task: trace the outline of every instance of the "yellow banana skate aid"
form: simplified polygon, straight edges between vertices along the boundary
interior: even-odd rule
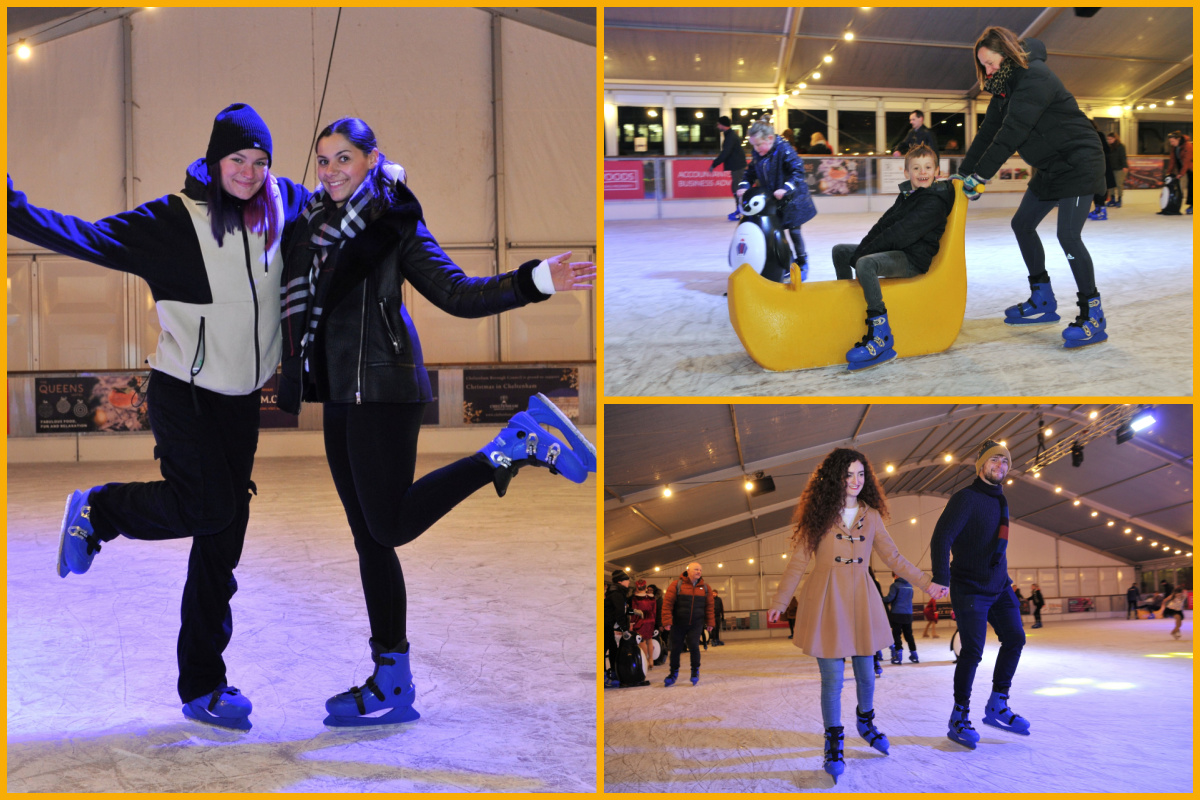
[[[780,284],[762,277],[748,264],[742,264],[728,279],[728,305],[731,324],[750,357],[767,371],[782,371],[845,364],[845,354],[865,333],[866,303],[857,280],[837,280],[801,283],[799,267],[791,266],[791,284]],[[958,336],[964,318],[966,297],[965,234],[967,199],[961,190],[961,181],[954,180],[955,201],[937,252],[926,274],[915,277],[880,280],[898,358],[947,350]]]

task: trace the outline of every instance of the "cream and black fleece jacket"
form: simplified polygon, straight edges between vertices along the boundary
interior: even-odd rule
[[[241,231],[226,235],[220,247],[212,234],[204,197],[209,175],[203,158],[188,167],[184,191],[146,203],[136,209],[92,222],[28,204],[25,194],[14,189],[11,175],[8,180],[8,233],[54,252],[141,277],[149,284],[162,328],[156,351],[145,360],[150,367],[205,389],[225,395],[243,395],[258,390],[275,371],[281,351],[279,289],[283,269],[280,240],[268,248],[264,235]],[[285,223],[283,235],[308,200],[309,191],[284,178],[269,177],[269,189]]]

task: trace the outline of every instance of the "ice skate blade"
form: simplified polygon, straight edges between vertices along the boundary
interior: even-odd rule
[[[1066,340],[1063,345],[1064,349],[1078,349],[1084,347],[1101,344],[1109,340],[1106,332],[1101,339],[1094,337],[1088,340]]]
[[[847,368],[847,372],[857,372],[889,363],[895,360],[896,354],[894,349],[876,358],[865,362],[849,362]]]
[[[323,721],[326,726],[332,728],[369,728],[388,729],[400,724],[416,721],[421,718],[419,712],[410,707],[394,708],[387,713],[376,717],[343,717],[330,714]]]
[[[1006,317],[1004,321],[1006,325],[1015,326],[1049,324],[1060,321],[1061,317],[1056,314],[1044,314],[1037,318],[1011,317]]]
[[[1000,730],[1018,735],[1026,736],[1030,735],[1030,729],[1026,728],[1022,730],[1004,724],[999,720],[988,718],[986,715],[982,720],[983,723]]]
[[[964,746],[971,750],[977,749],[977,742],[970,739],[957,736],[952,732],[948,732],[947,738],[956,743]]]
[[[588,472],[596,472],[596,448],[576,427],[560,409],[541,392],[530,398],[529,412],[539,423],[549,425],[556,428],[563,433],[569,445]]]
[[[225,717],[219,717],[209,714],[205,711],[194,709],[191,704],[183,706],[182,710],[185,717],[202,724],[217,728],[242,732],[250,731],[253,725],[248,717],[239,717],[235,718]]]

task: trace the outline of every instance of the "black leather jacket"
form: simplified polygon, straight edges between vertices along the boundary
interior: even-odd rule
[[[424,224],[419,203],[406,187],[398,187],[402,200],[371,222],[361,234],[341,244],[336,254],[323,311],[308,357],[311,374],[304,376],[300,355],[301,338],[307,321],[301,313],[283,319],[283,348],[279,403],[283,410],[299,414],[301,402],[380,403],[430,402],[432,395],[417,332],[403,304],[402,287],[406,280],[438,308],[459,317],[483,317],[548,299],[534,284],[532,273],[538,261],[529,261],[514,271],[487,278],[468,277],[439,246]],[[284,287],[309,273],[314,254],[309,223],[300,217],[286,249]]]

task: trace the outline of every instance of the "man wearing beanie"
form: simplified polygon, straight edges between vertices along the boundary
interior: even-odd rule
[[[723,143],[721,152],[709,167],[710,173],[719,165],[731,173],[731,192],[735,198],[735,210],[727,216],[730,221],[736,221],[740,215],[740,207],[737,202],[736,195],[736,189],[741,180],[746,167],[747,161],[739,136],[732,128],[732,120],[727,116],[721,116],[718,120],[718,129],[723,133]]]
[[[610,665],[606,677],[605,686],[619,686],[616,669],[616,663],[619,638],[630,630],[628,589],[630,578],[623,570],[614,570],[611,574],[611,585],[605,595],[604,614],[604,651]]]
[[[1025,639],[1019,608],[1008,575],[1006,556],[1009,522],[1007,501],[1003,493],[1003,483],[1010,466],[1010,453],[1004,445],[988,438],[979,447],[975,463],[976,477],[972,484],[952,495],[936,524],[930,545],[934,582],[947,585],[959,628],[961,648],[954,675],[954,709],[950,717],[948,738],[973,749],[980,738],[968,719],[970,694],[977,667],[981,659],[989,623],[1001,642],[992,680],[992,691],[983,716],[984,723],[1013,733],[1029,735],[1030,722],[1012,712],[1006,703]]]

